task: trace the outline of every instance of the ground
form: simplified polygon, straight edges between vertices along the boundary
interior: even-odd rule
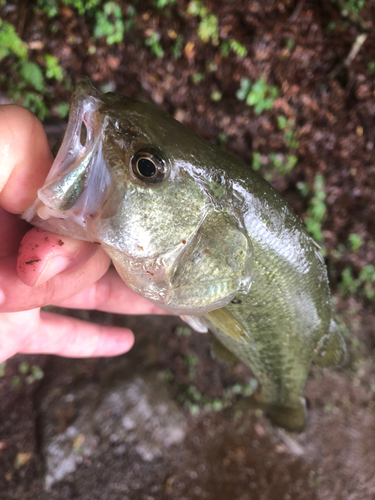
[[[345,60],[359,32],[327,1],[206,2],[218,19],[220,45],[202,41],[197,34],[200,17],[186,13],[187,3],[179,0],[162,12],[150,1],[137,2],[134,25],[121,43],[108,46],[104,39],[96,40],[94,54],[92,33],[93,17],[78,14],[72,6],[60,5],[58,15],[49,22],[43,12],[23,1],[3,13],[30,47],[30,60],[42,65],[45,52],[55,55],[71,80],[86,73],[100,87],[155,103],[200,134],[258,169],[306,221],[323,247],[332,286],[334,306],[346,337],[349,355],[345,366],[335,371],[312,368],[306,387],[308,422],[304,432],[296,436],[272,427],[262,414],[248,406],[246,396],[254,387],[252,375],[241,363],[224,362],[212,355],[212,336],[192,332],[177,318],[134,318],[78,311],[81,318],[130,326],[136,333],[136,345],[130,354],[114,359],[72,360],[41,356],[17,356],[8,362],[0,379],[0,498],[9,499],[176,499],[193,498],[248,500],[259,499],[369,499],[375,497],[374,466],[375,320],[372,277],[360,280],[361,271],[374,265],[375,177],[375,85],[374,80],[375,36],[372,31],[354,60],[333,77],[332,72]],[[270,108],[258,114],[235,95],[243,78],[256,82],[262,79],[279,90]],[[126,422],[118,420],[107,394],[132,394],[135,390],[144,404],[142,412],[135,404],[125,412],[141,416],[155,408],[155,416],[140,421],[125,436]],[[53,457],[69,451],[70,469],[45,489]],[[52,111],[70,96],[62,83],[50,83],[52,92],[44,98]],[[152,30],[158,31],[165,56],[158,59],[144,43]],[[223,55],[220,44],[233,38],[247,48],[247,55]],[[173,437],[163,426],[162,409],[175,416]],[[45,122],[52,143],[62,122],[53,117]],[[367,21],[375,20],[375,4],[369,0],[361,14]],[[178,33],[184,35],[180,58],[171,53]],[[3,72],[15,72],[11,59],[2,60]],[[103,415],[108,415],[108,434]]]

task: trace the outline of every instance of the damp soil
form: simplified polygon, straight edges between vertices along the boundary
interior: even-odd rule
[[[308,418],[305,431],[296,436],[272,427],[259,410],[247,406],[245,397],[235,393],[228,402],[227,389],[251,383],[252,375],[243,364],[217,360],[212,353],[212,336],[190,332],[178,318],[136,318],[85,312],[70,312],[88,320],[130,326],[136,334],[136,345],[130,354],[114,359],[70,360],[49,356],[17,356],[7,362],[5,373],[0,379],[0,499],[166,499],[177,500],[201,498],[222,500],[375,499],[375,363],[375,304],[364,297],[361,287],[355,295],[342,296],[342,271],[350,265],[356,277],[364,266],[375,263],[374,227],[375,223],[375,77],[368,64],[375,61],[375,35],[372,31],[354,60],[332,77],[332,70],[345,60],[358,34],[356,27],[345,23],[329,1],[222,1],[206,3],[218,16],[221,38],[235,38],[246,47],[249,55],[224,57],[217,46],[199,40],[197,17],[182,15],[188,3],[178,0],[163,16],[150,1],[137,2],[135,28],[127,33],[122,43],[108,47],[103,40],[96,42],[97,51],[90,55],[92,20],[64,5],[51,23],[31,2],[16,2],[18,9],[4,12],[27,43],[35,42],[32,56],[36,62],[46,53],[55,54],[73,81],[85,74],[98,86],[158,105],[205,138],[217,144],[251,164],[256,151],[266,159],[270,152],[289,154],[283,131],[278,128],[277,114],[295,121],[297,165],[287,176],[270,167],[265,159],[261,172],[302,217],[306,217],[316,174],[324,175],[327,213],[322,227],[335,308],[346,334],[349,355],[345,366],[335,371],[312,368],[306,387]],[[105,390],[115,381],[151,368],[161,374],[170,396],[183,411],[188,426],[184,442],[169,448],[151,462],[128,453],[115,454],[110,443],[101,452],[83,460],[76,470],[45,492],[45,473],[43,400],[56,400],[78,385],[96,382]],[[280,89],[273,109],[258,116],[235,95],[243,77],[255,81],[262,77]],[[145,32],[156,28],[165,51],[163,58],[156,58],[145,45]],[[56,417],[56,433],[70,425],[79,408],[66,407]],[[69,92],[58,83],[47,100],[52,111],[58,102],[69,100]],[[23,361],[44,370],[43,380],[32,380],[19,371]],[[52,143],[65,125],[55,119],[45,123]],[[177,33],[184,36],[181,57],[177,58],[170,51]],[[367,21],[375,21],[375,3],[368,1],[362,14]],[[352,233],[360,236],[364,243],[354,253],[347,240]],[[303,182],[311,191],[305,198],[298,189]],[[219,101],[211,100],[214,92],[222,93]],[[225,402],[210,408],[206,401]],[[2,70],[12,73],[5,59]],[[197,84],[196,74],[205,76]],[[197,402],[197,392],[204,398]]]

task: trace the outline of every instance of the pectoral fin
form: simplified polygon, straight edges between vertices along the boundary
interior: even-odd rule
[[[249,338],[245,331],[243,326],[233,315],[229,310],[224,307],[210,312],[204,316],[217,328],[237,342],[244,342],[249,343]]]

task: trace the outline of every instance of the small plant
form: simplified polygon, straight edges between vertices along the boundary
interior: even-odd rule
[[[89,11],[91,11],[101,3],[101,0],[62,0],[62,4],[75,9],[80,15],[84,15]],[[58,14],[59,10],[59,0],[37,0],[37,4],[41,9],[49,18],[53,18]]]
[[[298,161],[297,156],[290,154],[286,154],[288,155],[269,153],[269,159],[272,164],[278,172],[282,175],[286,175],[290,173],[294,168]]]
[[[262,158],[261,153],[257,152],[253,152],[253,157],[252,166],[253,170],[258,171],[262,166]]]
[[[93,33],[94,37],[98,39],[104,36],[106,37],[106,41],[108,45],[119,43],[123,40],[124,30],[124,23],[121,8],[115,1],[107,1],[104,5],[102,10],[96,13],[96,22]]]
[[[176,38],[175,43],[172,47],[171,50],[172,55],[177,59],[178,59],[181,57],[183,45],[184,43],[184,38],[182,34],[178,34]]]
[[[40,380],[44,377],[44,373],[41,368],[36,365],[34,365],[30,367],[29,363],[25,362],[22,362],[19,366],[19,371],[22,375],[26,375],[26,381],[29,385],[30,384],[38,380]],[[16,383],[17,387],[21,382],[21,378],[20,381]]]
[[[6,363],[7,365],[6,361],[4,361],[0,363],[0,377],[4,377],[5,375],[5,373]]]
[[[321,242],[324,238],[322,231],[322,225],[326,218],[326,212],[325,197],[326,199],[324,176],[319,172],[315,177],[313,189],[313,195],[309,203],[305,220],[306,228],[317,242]]]
[[[291,52],[295,46],[295,40],[291,39],[293,38],[288,38],[287,40],[286,38],[285,44],[286,48]]]
[[[355,14],[357,14],[364,8],[366,0],[344,0],[344,8],[345,8],[349,11]]]
[[[226,133],[224,132],[220,132],[218,135],[218,139],[221,144],[223,145],[227,143],[228,141],[228,137]]]
[[[160,9],[161,9],[167,6],[172,5],[176,3],[176,0],[156,0],[155,3],[156,7]]]
[[[203,73],[199,73],[199,72],[192,75],[191,78],[194,84],[196,84],[196,85],[204,81],[206,77],[205,76]]]
[[[352,268],[348,266],[344,268],[342,272],[341,279],[341,283],[339,284],[339,288],[343,296],[352,295],[360,292],[364,297],[371,301],[375,301],[375,265],[370,264],[363,267],[359,274],[355,279]]]
[[[287,147],[291,149],[298,149],[299,145],[298,141],[296,139],[296,135],[294,127],[295,127],[295,120],[290,118],[288,119],[282,115],[278,115],[277,120],[279,129],[284,131],[284,140]]]
[[[253,83],[249,79],[243,78],[240,83],[240,88],[237,92],[236,95],[239,100],[244,100],[247,105],[254,107],[254,112],[258,115],[264,111],[272,109],[274,101],[278,95],[278,89],[274,86],[269,86],[266,81],[262,78]]]
[[[154,30],[150,30],[148,37],[145,42],[146,46],[148,46],[153,54],[158,58],[162,58],[164,54],[164,51],[160,43],[160,34]]]
[[[58,59],[51,55],[47,54],[43,57],[45,58],[46,70],[46,77],[50,79],[55,79],[59,81],[63,80],[64,73],[62,68],[59,64]]]
[[[224,57],[228,57],[231,50],[238,56],[241,57],[245,57],[247,54],[247,50],[244,45],[233,39],[229,40],[226,40],[221,43],[220,50],[222,54]]]
[[[73,8],[77,10],[80,15],[84,15],[87,11],[91,10],[98,6],[101,2],[101,0],[63,0],[64,4]]]
[[[369,62],[368,65],[368,71],[371,73],[375,73],[375,61],[371,61],[373,62]]]
[[[363,240],[362,239],[359,235],[355,234],[350,234],[348,238],[349,243],[351,247],[352,252],[356,253],[362,245],[363,244]]]
[[[57,104],[55,108],[56,110],[57,115],[62,119],[66,118],[68,116],[70,107],[68,103],[59,103],[61,104]]]
[[[17,376],[12,377],[11,384],[12,388],[17,389],[21,386],[21,377],[17,375]]]
[[[179,326],[175,328],[174,333],[180,336],[183,336],[188,337],[191,335],[192,331],[190,327],[186,326]]]
[[[210,41],[215,45],[219,44],[218,43],[218,20],[216,14],[211,13],[206,16],[202,18],[198,28],[198,34],[201,40],[206,43]]]
[[[297,188],[303,197],[305,197],[309,194],[310,190],[310,189],[307,183],[303,182],[298,182],[296,185]]]
[[[219,102],[222,98],[222,93],[219,91],[213,91],[210,96],[211,100],[215,102]]]
[[[188,372],[188,377],[191,381],[195,380],[196,376],[196,368],[199,362],[199,357],[194,354],[188,354],[185,356],[184,363],[186,368]]]
[[[198,28],[198,35],[201,40],[206,43],[210,41],[216,46],[219,42],[219,35],[218,20],[216,15],[209,11],[205,5],[199,0],[194,0],[189,4],[187,12],[192,15],[200,17],[200,22]]]
[[[18,37],[12,25],[0,19],[0,61],[6,57],[13,58],[12,71],[11,76],[6,73],[0,76],[0,81],[11,99],[16,102],[26,107],[36,114],[42,120],[50,113],[44,101],[44,97],[48,94],[48,89],[46,79],[54,79],[60,81],[65,77],[64,73],[57,60],[54,56],[46,54],[44,58],[44,66],[28,60],[28,52],[26,44]]]
[[[47,16],[50,19],[54,17],[58,14],[59,9],[57,0],[37,0],[37,4],[38,6]]]
[[[25,43],[19,38],[13,26],[5,21],[0,19],[0,61],[9,55],[13,55],[19,58],[25,58],[27,54],[27,47]]]

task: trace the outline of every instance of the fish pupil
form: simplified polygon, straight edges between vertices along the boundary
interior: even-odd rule
[[[156,173],[156,167],[155,165],[150,159],[146,158],[142,158],[138,160],[137,165],[139,173],[144,177],[153,177]]]

